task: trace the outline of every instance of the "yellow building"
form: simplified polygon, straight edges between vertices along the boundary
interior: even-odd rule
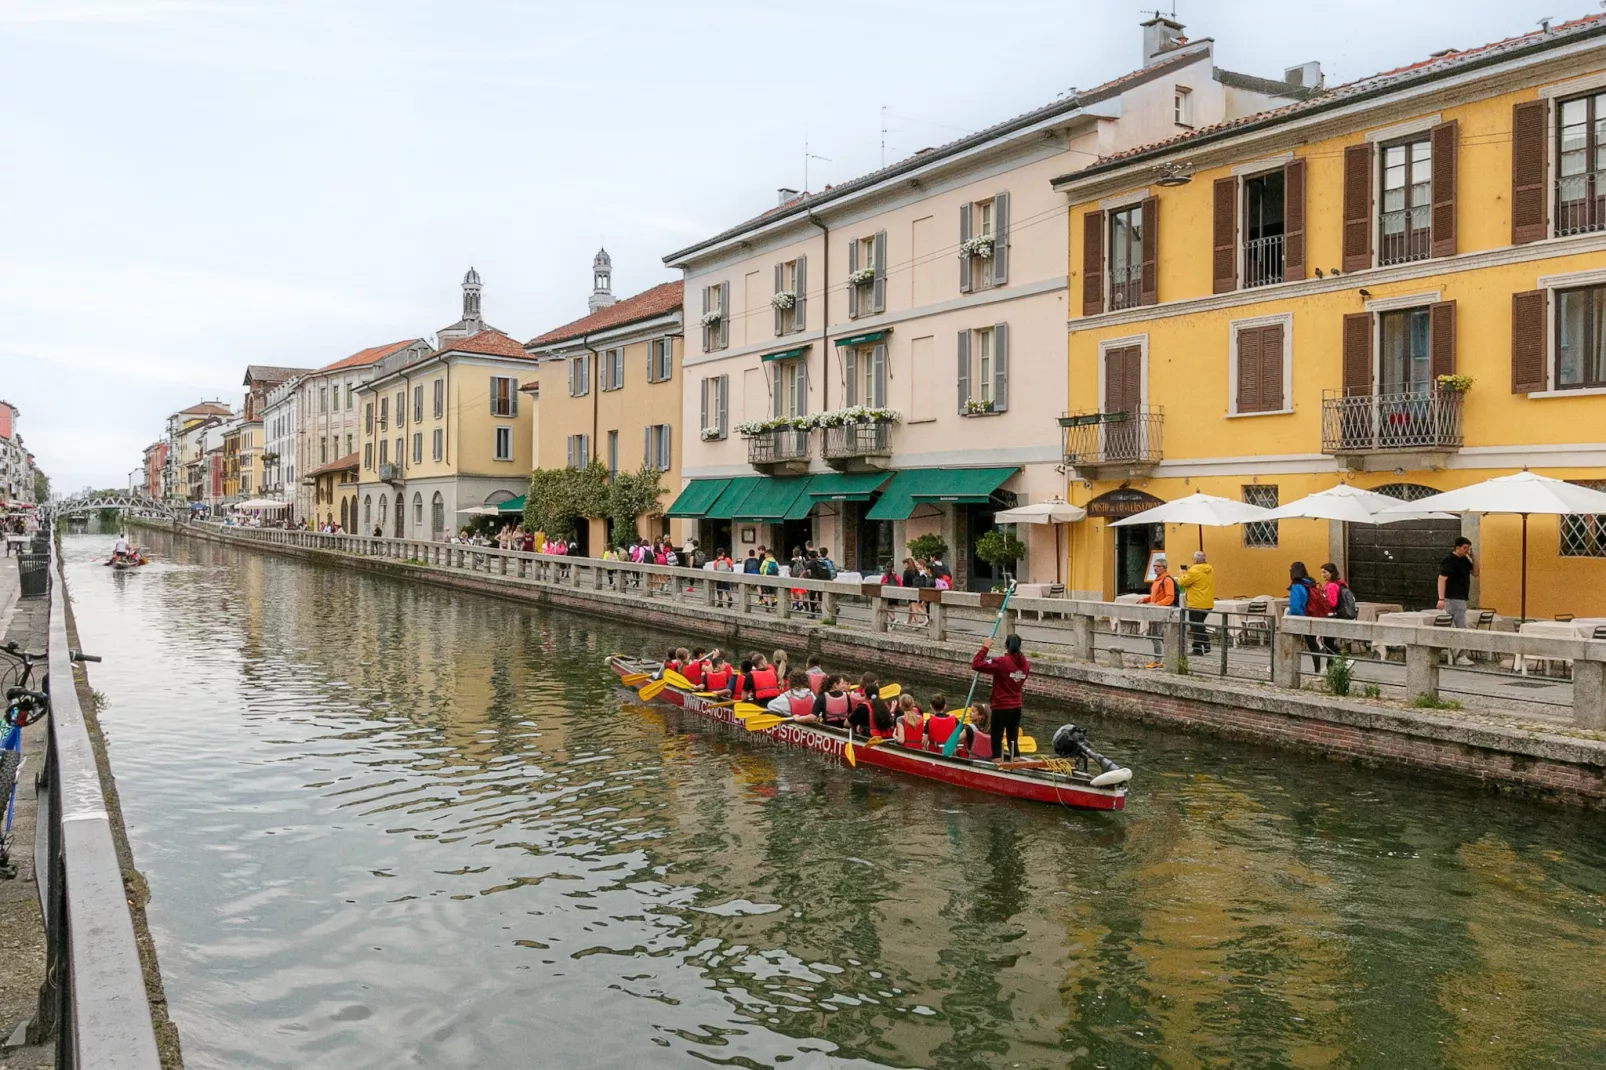
[[[235,424],[222,434],[223,464],[222,478],[224,502],[240,501],[241,493],[241,473],[240,464],[241,442],[241,424]]]
[[[680,489],[682,388],[682,283],[666,283],[618,302],[611,294],[611,259],[601,250],[593,262],[594,287],[587,316],[533,338],[524,349],[543,364],[539,377],[545,389],[528,391],[536,414],[532,430],[534,468],[581,467],[596,461],[613,473],[647,468],[661,472],[665,506]],[[636,532],[612,532],[607,518],[592,518],[586,529],[577,533],[587,553],[600,554],[610,540],[617,546],[632,536],[672,534],[679,543],[696,534],[693,522],[674,522],[686,530],[671,531],[670,520],[638,518]]]
[[[306,478],[313,486],[313,509],[309,520],[316,528],[328,524],[338,524],[343,532],[367,534],[369,532],[357,532],[354,526],[358,519],[359,453],[353,453],[310,471]]]
[[[1163,545],[1182,564],[1199,545],[1195,531],[1111,528],[1108,520],[1197,491],[1274,506],[1341,482],[1411,498],[1531,467],[1551,476],[1595,483],[1606,479],[1606,16],[1594,16],[1472,50],[1442,52],[1420,63],[1315,94],[1311,99],[1117,154],[1054,180],[1069,200],[1069,413],[1061,421],[1074,500],[1091,515],[1070,529],[1070,584],[1077,595],[1100,598],[1141,588],[1150,551]],[[1375,527],[1300,520],[1203,532],[1222,596],[1281,592],[1292,561],[1339,563],[1361,598],[1432,606],[1438,562],[1463,532],[1482,560],[1481,605],[1517,613],[1521,527],[1516,517],[1491,516]],[[1529,523],[1530,614],[1606,612],[1606,518],[1539,518]]]

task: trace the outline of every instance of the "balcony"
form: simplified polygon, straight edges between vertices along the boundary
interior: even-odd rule
[[[1141,304],[1141,266],[1133,265],[1128,267],[1112,269],[1110,273],[1110,310],[1118,310],[1136,307]]]
[[[1397,468],[1420,469],[1442,468],[1446,456],[1462,447],[1462,411],[1464,395],[1459,392],[1425,388],[1418,391],[1344,396],[1330,390],[1323,398],[1322,452],[1344,459],[1349,468],[1366,471],[1391,471]]]
[[[823,431],[822,454],[825,461],[832,467],[840,470],[857,471],[885,469],[892,453],[891,440],[892,424],[887,420],[865,423],[853,423],[825,427]]]
[[[403,470],[400,464],[388,462],[383,462],[378,467],[379,479],[383,482],[395,485],[404,481]]]
[[[1163,409],[1149,409],[1129,412],[1086,412],[1070,414],[1059,419],[1065,445],[1065,463],[1076,470],[1078,477],[1090,479],[1125,479],[1152,473],[1162,456]]]
[[[1429,209],[1426,204],[1381,213],[1381,231],[1379,245],[1378,264],[1386,265],[1429,259],[1431,251],[1431,240],[1429,224]]]
[[[1244,242],[1244,284],[1246,288],[1279,283],[1284,280],[1284,239],[1281,234],[1260,238],[1250,239]]]
[[[1559,177],[1555,184],[1555,209],[1556,235],[1563,236],[1598,231],[1606,228],[1606,171],[1593,171]]]
[[[786,429],[761,432],[747,436],[749,464],[770,474],[805,474],[808,470],[810,454],[810,435],[806,430]]]

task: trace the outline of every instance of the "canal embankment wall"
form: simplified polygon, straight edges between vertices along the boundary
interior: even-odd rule
[[[927,607],[940,620],[924,633],[902,633],[879,626],[850,627],[848,606],[860,589],[808,581],[782,581],[578,559],[554,559],[481,548],[192,524],[143,522],[188,537],[321,564],[645,625],[729,650],[780,647],[797,654],[818,653],[829,667],[875,667],[885,678],[899,671],[966,684],[975,637],[955,638],[940,626],[941,608]],[[1320,754],[1330,758],[1477,783],[1489,789],[1574,805],[1606,809],[1606,733],[1591,727],[1528,728],[1469,711],[1413,709],[1403,704],[1348,698],[1251,681],[1131,669],[1064,655],[1065,648],[1094,654],[1089,634],[1052,653],[1034,652],[1026,721],[1040,731],[1051,726],[1043,707],[1059,702],[1084,707],[1105,718],[1156,725],[1182,732]],[[785,586],[815,588],[825,613],[814,617],[789,614]],[[1049,644],[1034,638],[1030,622],[1017,619],[1030,647]],[[761,594],[765,582],[780,595],[766,603]],[[1168,636],[1168,662],[1174,665],[1175,636]],[[1127,607],[1127,612],[1158,614],[1149,607]]]

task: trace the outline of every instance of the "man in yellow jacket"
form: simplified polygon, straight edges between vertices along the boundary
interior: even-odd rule
[[[1213,567],[1207,561],[1205,551],[1194,552],[1192,565],[1184,565],[1176,583],[1185,591],[1185,603],[1191,626],[1191,648],[1194,656],[1210,653],[1209,636],[1204,624],[1207,615],[1214,605],[1214,582]]]

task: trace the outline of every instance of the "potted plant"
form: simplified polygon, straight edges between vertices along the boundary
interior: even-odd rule
[[[978,398],[971,398],[966,401],[965,408],[965,415],[972,416],[991,414],[994,410],[994,404],[990,401],[985,401]]]
[[[706,328],[712,328],[718,326],[724,316],[720,310],[712,310],[702,314],[701,319],[701,325]]]
[[[718,426],[712,427],[705,427],[701,429],[700,436],[702,441],[712,441],[720,439],[724,437],[724,433]]]
[[[960,255],[966,257],[979,257],[984,259],[989,258],[993,255],[993,238],[989,235],[981,235],[966,240],[960,244]]]
[[[795,292],[787,290],[775,292],[770,303],[774,309],[784,311],[792,308],[796,305],[797,296]]]
[[[1002,574],[1006,585],[1009,579],[1009,568],[1027,554],[1025,545],[1014,535],[996,529],[985,534],[976,542],[976,556],[991,565]],[[996,595],[997,603],[989,607],[994,608],[1002,604],[1003,590],[995,590],[992,594]],[[989,599],[984,594],[982,603],[989,606]]]
[[[1459,374],[1438,375],[1437,384],[1440,390],[1447,393],[1464,394],[1470,390],[1475,381],[1471,376]]]
[[[876,272],[874,267],[867,266],[848,273],[848,283],[853,286],[860,286],[867,285],[874,281]]]

